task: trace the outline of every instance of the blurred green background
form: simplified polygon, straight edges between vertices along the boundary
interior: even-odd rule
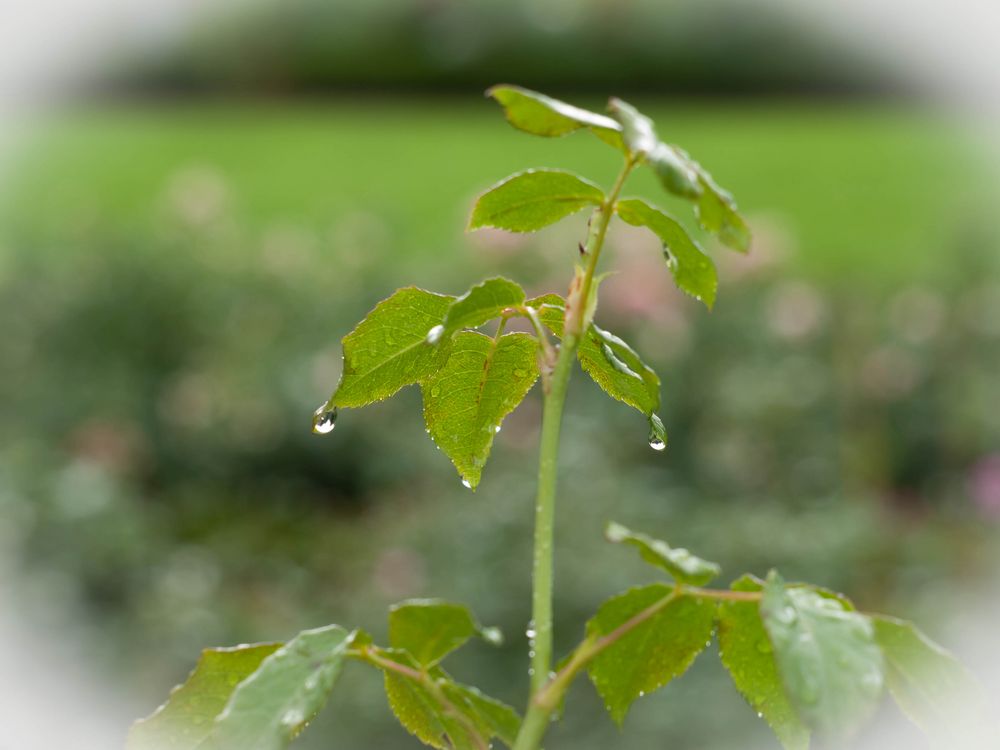
[[[627,227],[613,229],[599,320],[634,343],[661,374],[670,447],[663,455],[648,450],[644,418],[607,398],[582,375],[571,387],[565,433],[557,555],[557,644],[565,652],[602,599],[651,575],[632,556],[600,541],[604,521],[613,518],[721,562],[729,576],[770,569],[848,592],[864,608],[917,617],[939,636],[948,606],[960,604],[996,569],[1000,494],[1000,231],[995,219],[996,174],[960,126],[908,94],[910,84],[790,18],[726,4],[569,2],[534,4],[403,2],[258,4],[249,12],[211,15],[149,56],[127,55],[21,142],[0,196],[0,508],[3,553],[18,570],[16,607],[30,623],[71,625],[90,661],[120,695],[122,715],[147,714],[186,673],[202,646],[286,638],[300,629],[337,621],[383,634],[385,607],[403,597],[436,596],[462,601],[509,636],[504,649],[472,645],[452,659],[455,675],[519,706],[526,686],[531,524],[540,398],[534,391],[499,433],[480,491],[470,494],[424,434],[415,388],[365,411],[345,411],[328,438],[310,435],[311,413],[337,383],[341,338],[376,302],[407,283],[457,295],[486,274],[506,274],[534,292],[564,291],[586,217],[529,236],[462,232],[475,194],[502,177],[527,166],[565,167],[607,184],[619,168],[614,152],[586,134],[550,141],[514,132],[481,93],[484,84],[510,79],[598,109],[607,94],[627,95],[736,194],[755,231],[755,249],[746,259],[711,248],[723,272],[719,303],[711,315],[674,289],[654,241]],[[680,681],[638,704],[619,735],[588,686],[579,684],[549,747],[714,749],[774,742],[707,655]],[[329,707],[295,747],[417,747],[390,717],[377,676],[354,666]],[[641,173],[627,190],[687,215]]]

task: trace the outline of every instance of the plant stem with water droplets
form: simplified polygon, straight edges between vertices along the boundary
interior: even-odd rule
[[[552,713],[535,702],[534,698],[548,683],[552,660],[552,629],[553,545],[558,454],[562,416],[569,381],[583,329],[586,304],[600,254],[617,199],[634,162],[629,158],[604,202],[594,213],[585,251],[586,267],[568,296],[564,335],[545,399],[542,423],[536,504],[533,569],[533,585],[531,655],[531,699],[528,710],[514,746],[514,750],[538,750]]]

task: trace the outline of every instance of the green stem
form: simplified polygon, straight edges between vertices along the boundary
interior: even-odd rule
[[[628,158],[611,191],[592,217],[586,247],[587,263],[582,275],[576,278],[568,296],[564,334],[544,404],[540,449],[535,519],[533,576],[531,681],[531,701],[513,750],[538,750],[552,711],[538,705],[533,699],[549,683],[552,660],[552,633],[553,545],[558,453],[563,410],[570,376],[585,323],[585,309],[600,254],[617,199],[634,162]]]

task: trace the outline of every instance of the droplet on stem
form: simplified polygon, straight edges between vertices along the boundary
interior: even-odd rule
[[[323,435],[332,432],[336,425],[336,421],[338,414],[337,408],[327,409],[326,404],[322,404],[314,413],[313,422],[313,433]]]
[[[472,486],[469,480],[463,477],[461,481],[462,485],[466,488],[471,490]]]

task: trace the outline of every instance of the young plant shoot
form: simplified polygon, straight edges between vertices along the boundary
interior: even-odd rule
[[[954,736],[961,713],[946,706],[976,691],[963,667],[910,623],[858,611],[846,597],[808,584],[787,582],[774,570],[763,580],[745,574],[726,588],[705,588],[720,575],[719,565],[613,522],[606,527],[607,541],[633,548],[664,580],[628,590],[601,604],[586,625],[579,645],[553,666],[553,536],[561,423],[568,382],[577,365],[610,396],[645,416],[650,448],[663,451],[668,440],[660,416],[660,380],[632,346],[596,323],[602,249],[609,226],[615,219],[650,230],[661,242],[665,268],[680,290],[712,309],[719,286],[715,265],[696,239],[668,211],[624,192],[631,173],[649,168],[668,195],[692,205],[699,225],[723,246],[746,253],[751,236],[731,194],[680,147],[661,139],[651,120],[625,101],[611,99],[606,114],[588,111],[523,88],[501,84],[488,90],[515,129],[550,138],[589,130],[622,166],[615,182],[607,187],[560,169],[528,169],[501,180],[478,198],[468,226],[530,233],[583,210],[591,213],[585,239],[566,253],[575,261],[564,297],[552,292],[530,300],[520,285],[505,278],[488,278],[458,297],[407,286],[380,302],[343,340],[344,371],[332,397],[315,412],[312,430],[323,435],[334,430],[338,410],[358,408],[388,398],[407,385],[420,386],[427,432],[454,465],[463,484],[473,490],[480,484],[493,441],[503,422],[539,380],[544,400],[535,517],[530,679],[523,714],[452,677],[443,664],[450,653],[474,639],[499,643],[499,632],[481,625],[465,606],[440,600],[407,600],[389,610],[388,644],[378,645],[364,632],[333,625],[300,633],[290,641],[205,650],[189,678],[155,713],[133,725],[128,750],[275,750],[285,747],[325,705],[347,659],[381,671],[389,706],[404,728],[426,745],[443,750],[485,750],[496,740],[515,750],[538,750],[574,679],[586,672],[615,723],[622,724],[634,700],[681,676],[714,637],[736,688],[788,750],[808,749],[812,737],[836,747],[872,714],[888,689],[904,711],[939,737]],[[532,333],[505,332],[511,318],[525,318]]]

